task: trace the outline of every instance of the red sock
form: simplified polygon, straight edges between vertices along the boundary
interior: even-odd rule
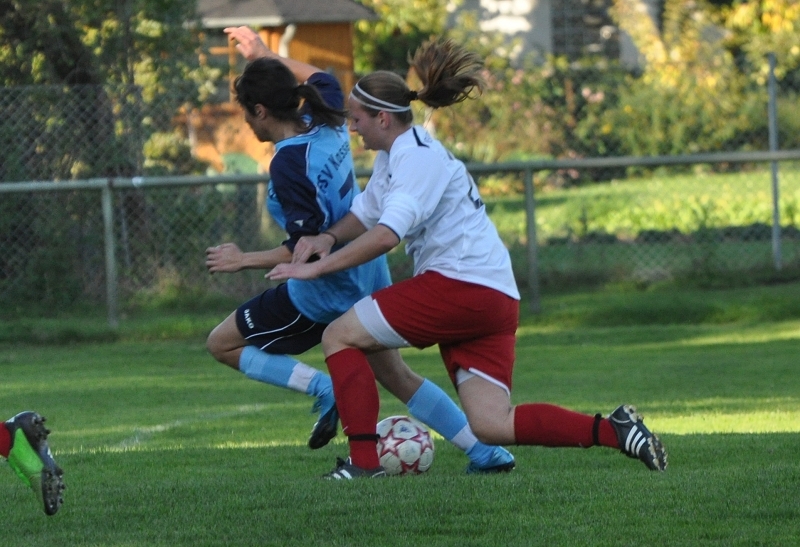
[[[3,421],[0,425],[0,456],[2,456],[7,459],[11,448],[11,435]]]
[[[579,413],[555,405],[539,403],[516,405],[514,427],[515,431],[516,445],[535,445],[551,447],[590,447],[594,445],[593,432],[595,420],[594,416]],[[609,447],[618,448],[618,442],[614,431],[607,419],[600,419],[598,425],[598,440],[600,445]]]
[[[377,438],[376,429],[380,403],[374,375],[364,353],[357,349],[349,348],[327,356],[326,361],[332,380],[334,393],[343,431],[348,437],[352,464],[365,469],[373,469],[380,465],[377,453]]]

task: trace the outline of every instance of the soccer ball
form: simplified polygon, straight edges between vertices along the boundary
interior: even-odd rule
[[[388,475],[420,474],[428,470],[433,463],[434,451],[433,440],[428,431],[422,424],[406,416],[393,416],[380,421],[377,425],[377,433],[379,437],[377,448],[380,462]]]

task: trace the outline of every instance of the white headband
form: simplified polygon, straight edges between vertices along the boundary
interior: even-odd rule
[[[356,83],[350,95],[350,97],[365,106],[378,110],[383,110],[389,112],[403,112],[411,110],[411,105],[403,106],[397,105],[377,98],[367,93]],[[363,97],[371,101],[376,104],[370,104],[362,100],[358,97],[354,95],[353,91],[358,91]]]

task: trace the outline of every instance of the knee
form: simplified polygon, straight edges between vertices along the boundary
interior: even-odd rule
[[[339,350],[342,343],[337,320],[335,320],[327,326],[323,332],[321,339],[321,343],[323,351],[326,356],[334,353]]]
[[[217,345],[210,334],[206,341],[206,349],[214,358],[218,360],[218,352]]]
[[[208,336],[206,342],[206,349],[215,359],[220,360],[223,353],[219,338],[218,330],[214,329]]]

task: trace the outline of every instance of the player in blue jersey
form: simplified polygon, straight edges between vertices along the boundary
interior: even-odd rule
[[[278,264],[291,261],[295,244],[303,236],[322,234],[350,211],[354,197],[361,192],[355,180],[346,122],[343,93],[336,78],[311,65],[281,57],[270,51],[249,27],[225,29],[249,63],[235,82],[236,99],[243,108],[245,120],[260,140],[276,144],[271,163],[267,210],[287,232],[289,238],[273,250],[245,252],[231,242],[206,249],[206,265],[211,273],[234,272],[249,268],[269,269]],[[207,340],[208,351],[219,361],[256,380],[305,393],[317,398],[314,407],[320,414],[309,439],[310,449],[323,447],[337,434],[338,416],[330,376],[293,358],[320,343],[324,328],[363,297],[391,284],[386,258],[382,256],[358,266],[310,281],[292,280],[266,291],[243,304],[212,331]],[[469,472],[506,472],[514,467],[514,457],[503,448],[481,444],[472,432],[463,413],[441,388],[410,371],[394,348],[371,354],[369,360],[376,365],[377,379],[409,407],[410,414],[461,448],[470,457]]]

